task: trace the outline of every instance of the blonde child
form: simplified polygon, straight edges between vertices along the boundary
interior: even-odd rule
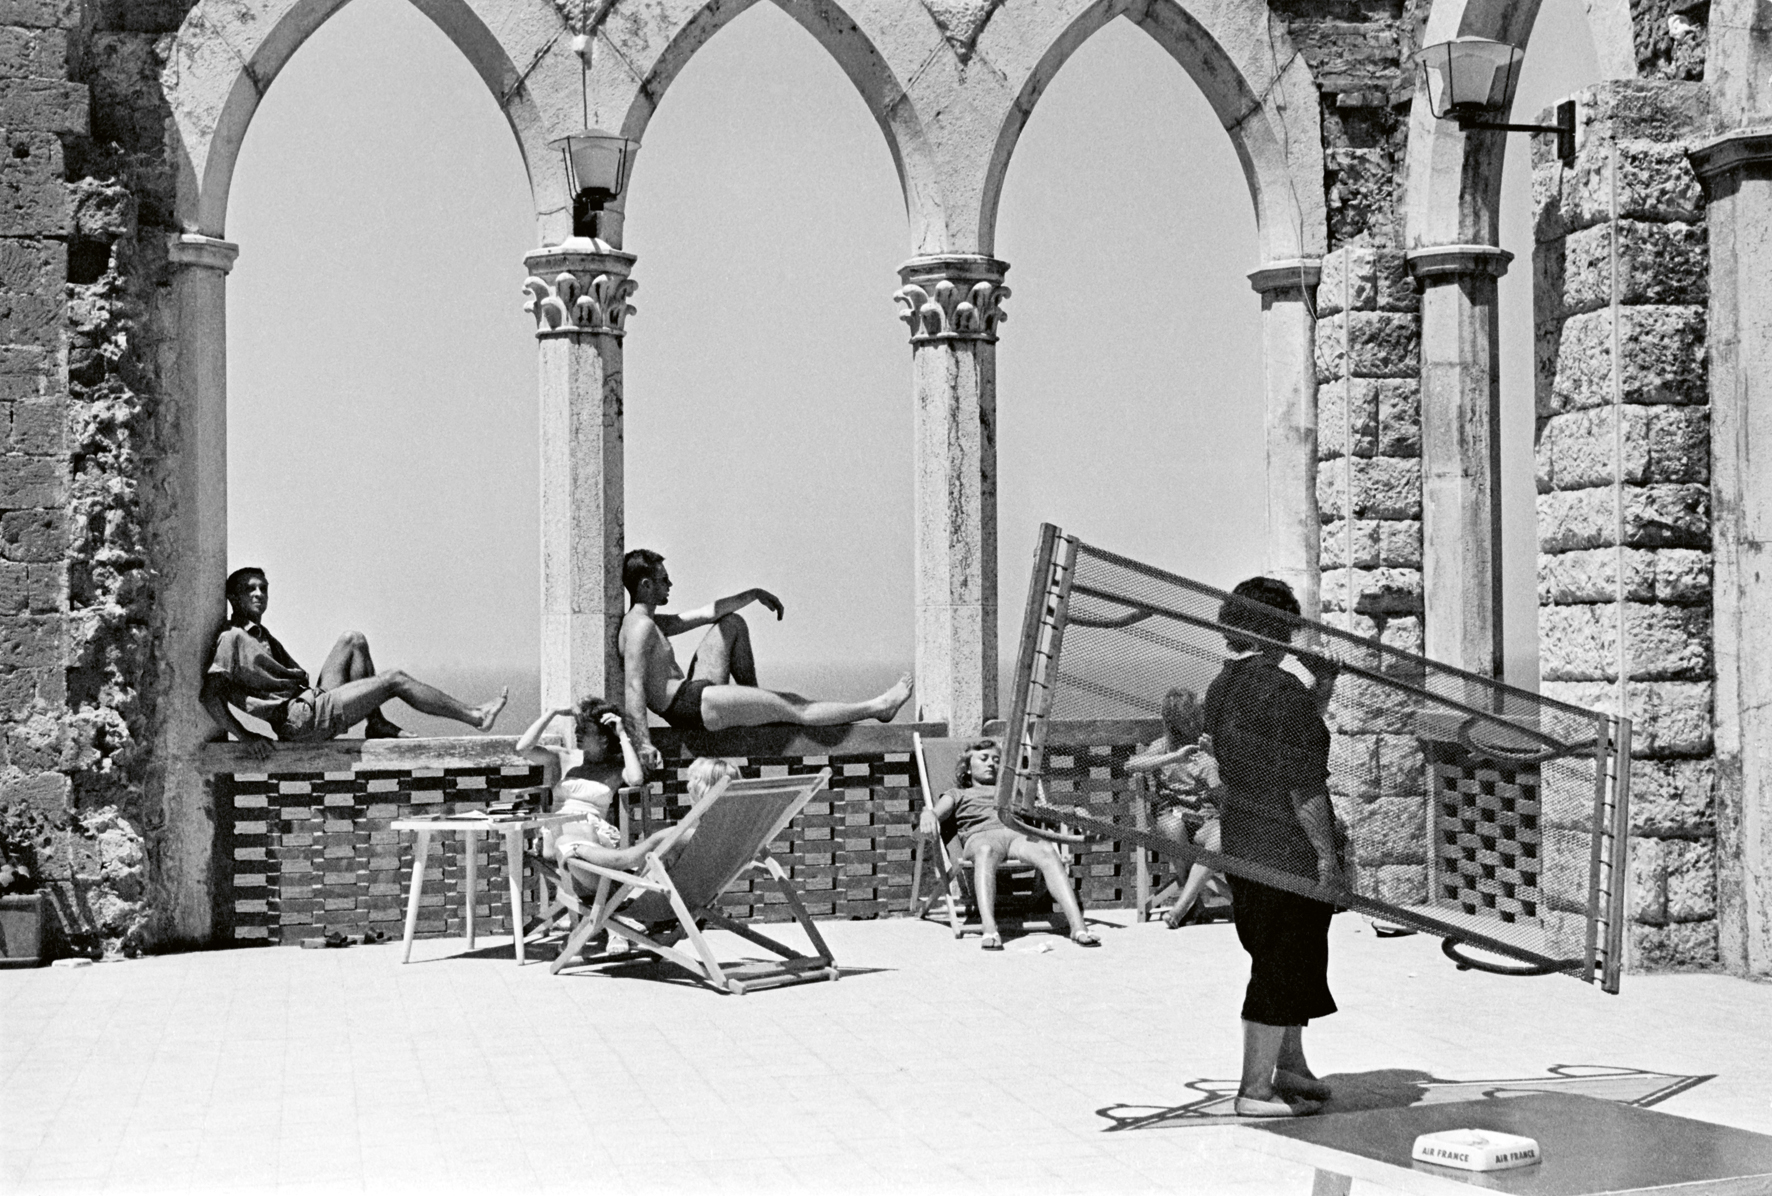
[[[1128,771],[1153,773],[1156,791],[1156,823],[1159,833],[1214,853],[1221,850],[1221,830],[1218,792],[1222,786],[1210,736],[1204,733],[1205,719],[1199,700],[1192,691],[1178,687],[1165,694],[1162,710],[1165,734],[1126,762]],[[1215,895],[1228,895],[1222,877],[1202,864],[1193,864],[1175,902],[1164,919],[1172,930],[1200,917],[1199,899],[1209,886]]]

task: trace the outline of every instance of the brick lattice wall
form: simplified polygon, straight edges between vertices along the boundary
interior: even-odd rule
[[[505,764],[497,767],[380,769],[270,774],[220,773],[211,781],[218,815],[217,921],[223,940],[237,943],[292,943],[324,933],[401,932],[412,866],[413,834],[390,830],[390,823],[407,815],[481,809],[501,791],[540,784],[541,770]],[[876,750],[858,753],[729,756],[746,777],[797,775],[832,769],[831,788],[820,792],[770,849],[789,871],[814,918],[867,918],[905,914],[910,910],[916,813],[921,800],[914,761],[909,751]],[[1136,748],[1128,743],[1059,748],[1050,756],[1054,800],[1104,806],[1129,788],[1122,764]],[[417,932],[420,937],[462,935],[467,891],[462,836],[444,834],[432,848]],[[1113,841],[1088,844],[1076,851],[1070,871],[1086,909],[1124,907],[1134,900],[1134,862],[1126,845]],[[483,835],[478,846],[476,928],[490,935],[510,934],[509,908],[502,843]],[[721,903],[733,918],[772,921],[790,917],[773,885],[761,877],[740,877]],[[657,828],[686,814],[686,761],[673,761],[654,783],[644,813]]]

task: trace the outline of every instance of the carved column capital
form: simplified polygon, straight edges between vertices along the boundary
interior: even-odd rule
[[[1495,246],[1480,244],[1450,244],[1415,248],[1407,251],[1405,256],[1412,274],[1418,282],[1450,276],[1485,275],[1498,278],[1504,275],[1514,254]]]
[[[524,310],[534,314],[538,338],[584,334],[624,337],[626,318],[637,310],[627,301],[637,288],[637,282],[629,276],[637,257],[590,238],[571,238],[560,245],[536,250],[524,256],[528,275],[524,282]]]
[[[997,325],[1008,317],[1000,305],[1012,294],[1002,281],[1009,264],[987,256],[937,255],[913,259],[898,268],[903,285],[893,297],[905,307],[898,315],[909,327],[913,344],[953,340],[972,340],[996,343]]]
[[[239,253],[239,246],[235,243],[198,234],[176,234],[169,238],[169,259],[177,266],[217,270],[223,274],[229,273]]]

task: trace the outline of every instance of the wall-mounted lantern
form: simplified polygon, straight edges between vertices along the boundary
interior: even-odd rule
[[[597,236],[596,215],[623,192],[634,151],[638,149],[639,142],[599,129],[587,128],[548,143],[551,148],[558,148],[562,153],[573,198],[573,232],[575,236],[593,237]]]
[[[1467,36],[1425,47],[1417,55],[1427,84],[1430,107],[1435,119],[1455,119],[1462,128],[1557,134],[1557,154],[1566,166],[1574,161],[1576,102],[1567,100],[1557,107],[1557,125],[1547,126],[1503,123],[1487,119],[1510,110],[1524,51],[1508,44],[1474,36]]]

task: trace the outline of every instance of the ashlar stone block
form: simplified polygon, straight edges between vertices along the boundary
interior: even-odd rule
[[[1706,402],[1705,311],[1699,306],[1659,305],[1620,308],[1620,393],[1625,404],[1702,404]],[[1540,371],[1550,368],[1552,380],[1547,405],[1541,404],[1539,415],[1610,405],[1615,401],[1612,368],[1612,315],[1609,308],[1572,316],[1558,328],[1539,330]]]
[[[1621,462],[1626,483],[1709,483],[1709,416],[1706,407],[1627,406],[1590,408],[1551,416],[1541,424],[1537,448],[1537,477],[1540,490],[1569,490],[1611,484]],[[1615,443],[1614,427],[1622,416],[1622,437]]]
[[[1378,415],[1378,455],[1389,457],[1413,457],[1421,454],[1421,416],[1419,379],[1376,379],[1370,383],[1376,396]]]
[[[1711,759],[1636,759],[1632,761],[1630,806],[1631,834],[1667,838],[1713,835],[1715,828],[1714,788],[1715,768]]]
[[[1629,927],[1628,960],[1631,968],[1646,970],[1666,970],[1684,968],[1714,968],[1718,960],[1717,922],[1713,919],[1701,922],[1678,922],[1660,926],[1634,924]]]
[[[1710,543],[1709,487],[1693,484],[1659,484],[1623,488],[1623,539],[1626,546],[1708,548]],[[1602,486],[1589,489],[1541,493],[1537,500],[1539,543],[1541,553],[1559,553],[1617,544],[1619,528],[1612,486]]]
[[[1628,602],[1623,605],[1626,664],[1631,680],[1704,680],[1712,676],[1711,617],[1708,607],[1672,606]],[[1542,606],[1539,613],[1541,676],[1546,680],[1559,681],[1616,679],[1619,656],[1617,605]]]
[[[1708,298],[1706,237],[1702,225],[1619,220],[1618,225],[1618,299],[1625,305],[1703,305]],[[1539,317],[1571,315],[1605,308],[1613,298],[1612,223],[1608,221],[1570,234],[1564,241],[1560,264],[1549,265],[1537,275],[1541,282],[1559,284],[1549,298],[1555,309],[1539,308]]]
[[[1542,604],[1605,603],[1617,599],[1618,564],[1622,555],[1624,567],[1625,597],[1628,601],[1696,604],[1710,601],[1711,556],[1707,551],[1687,549],[1664,549],[1656,550],[1601,548],[1539,557],[1539,600]]]
[[[1633,757],[1648,759],[1709,756],[1713,746],[1712,725],[1713,686],[1710,682],[1661,681],[1657,682],[1627,682],[1627,714],[1632,724]],[[1610,712],[1616,709],[1616,685],[1607,681],[1561,681],[1546,679],[1539,686],[1543,696],[1589,709]]]
[[[1339,378],[1318,387],[1318,455],[1321,460],[1337,459],[1348,452],[1349,431],[1354,455],[1369,457],[1377,453],[1379,418],[1378,397],[1375,380]]]

